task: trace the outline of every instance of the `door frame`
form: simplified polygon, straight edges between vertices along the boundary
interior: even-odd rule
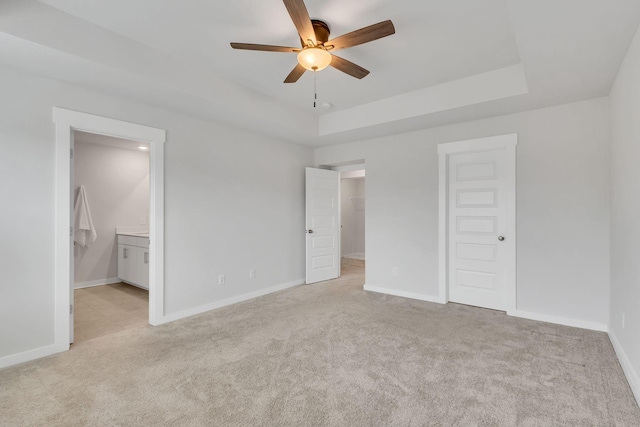
[[[516,261],[516,147],[518,142],[518,133],[497,136],[438,144],[439,168],[439,298],[441,303],[449,303],[449,279],[448,275],[449,257],[449,244],[448,240],[449,222],[448,218],[449,212],[448,204],[449,200],[448,170],[449,156],[453,154],[480,152],[499,149],[504,149],[506,154],[507,173],[506,194],[507,221],[506,228],[508,237],[505,241],[507,260],[506,285],[507,298],[506,312],[511,315],[517,310]]]
[[[335,167],[331,169],[339,171],[339,240],[340,268],[342,264],[342,202],[342,181],[345,179],[366,179],[366,170],[364,162],[359,164],[355,164],[344,167]],[[366,208],[365,210],[365,259],[366,257]],[[366,199],[366,180],[365,182],[365,201]],[[356,175],[354,176],[347,176],[349,175]]]
[[[53,107],[53,121],[55,125],[55,268],[55,304],[54,327],[55,347],[57,352],[66,351],[70,346],[70,294],[73,260],[72,255],[73,247],[70,236],[73,230],[73,208],[70,188],[72,180],[71,149],[73,138],[73,131],[80,131],[143,142],[150,143],[150,166],[149,170],[150,194],[149,230],[150,238],[149,322],[152,326],[163,323],[164,307],[164,146],[167,131],[146,126],[57,107]]]
[[[339,211],[338,216],[338,233],[339,267],[340,278],[342,275],[342,198],[342,179],[348,179],[351,177],[343,178],[343,174],[346,175],[362,171],[362,178],[366,179],[366,163],[364,159],[359,160],[352,161],[345,163],[341,163],[340,165],[326,166],[320,166],[323,167],[327,167],[339,173],[338,192]],[[366,226],[367,222],[366,219],[366,209],[365,212],[365,258],[366,256]],[[366,199],[366,182],[365,184],[365,201]],[[366,263],[365,265],[365,281],[366,279]]]

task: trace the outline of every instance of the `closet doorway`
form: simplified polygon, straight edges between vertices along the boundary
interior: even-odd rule
[[[340,202],[341,210],[340,214],[341,232],[340,240],[341,244],[341,264],[343,268],[354,267],[365,269],[365,241],[366,237],[365,228],[365,210],[366,206],[365,189],[365,172],[363,165],[359,165],[357,170],[340,171]]]
[[[365,174],[364,163],[352,165],[333,167],[340,172],[340,264],[342,270],[364,275],[365,265],[365,243],[366,239],[365,214],[366,205],[365,188]]]

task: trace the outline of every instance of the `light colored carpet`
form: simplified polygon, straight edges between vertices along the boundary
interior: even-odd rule
[[[362,291],[362,270],[351,267],[341,279],[309,286],[302,286],[159,327],[144,327],[86,341],[68,352],[0,371],[0,423],[4,426],[151,426],[174,425],[197,426],[349,426],[410,425],[511,426],[640,426],[640,413],[606,334],[508,317],[502,313],[454,304],[445,306]]]

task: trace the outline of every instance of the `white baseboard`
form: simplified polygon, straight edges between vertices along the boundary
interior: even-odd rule
[[[640,377],[634,368],[622,346],[614,333],[610,330],[609,337],[623,370],[638,404],[640,404]]]
[[[14,365],[26,362],[54,354],[60,352],[54,344],[34,349],[24,352],[10,355],[0,358],[0,369]]]
[[[91,287],[104,285],[109,284],[118,283],[122,281],[118,278],[116,277],[112,277],[114,278],[101,279],[90,281],[82,282],[78,282],[74,284],[74,289],[78,289]]]
[[[163,316],[156,324],[159,325],[199,314],[216,309],[269,294],[275,292],[283,290],[300,285],[305,284],[305,279],[300,279],[289,282],[253,292],[218,301],[194,308]]]
[[[199,314],[215,309],[279,291],[300,285],[305,283],[305,279],[300,279],[289,282],[264,289],[230,298],[195,308],[164,316],[156,323],[158,325]],[[64,351],[68,350],[68,347],[60,349],[54,344],[47,346],[38,348],[21,353],[5,356],[0,358],[0,369],[40,358]],[[96,286],[108,283],[101,283],[85,286]],[[113,283],[121,282],[118,278]]]
[[[609,332],[608,324],[563,317],[543,314],[528,312],[520,310],[507,311],[507,314],[511,316],[561,325],[586,329],[603,332]]]
[[[402,297],[424,301],[438,303],[442,304],[446,303],[442,298],[435,296],[402,291],[382,287],[372,286],[365,284],[362,288],[367,291],[385,294]]]
[[[593,322],[542,314],[534,313],[518,310],[507,312],[508,315],[527,319],[563,325],[604,332],[608,332],[608,325],[603,323]],[[442,298],[435,296],[414,293],[381,287],[367,285],[365,284],[363,290],[379,293],[437,303],[446,304],[447,302]]]

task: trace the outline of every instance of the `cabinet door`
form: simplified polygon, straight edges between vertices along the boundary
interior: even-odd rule
[[[127,250],[127,246],[118,243],[118,265],[117,263],[118,271],[118,278],[121,280],[128,280],[129,275],[128,268]]]
[[[118,244],[118,277],[122,280],[131,283],[138,283],[139,277],[138,261],[139,255],[139,248],[127,245]]]
[[[139,252],[139,257],[137,261],[138,265],[138,285],[146,289],[150,288],[149,287],[149,248],[136,248]]]

